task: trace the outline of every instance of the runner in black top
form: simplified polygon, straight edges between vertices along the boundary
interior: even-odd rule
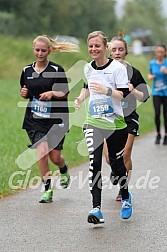
[[[33,48],[36,61],[24,67],[20,78],[21,92],[21,97],[30,100],[26,109],[23,125],[23,129],[25,129],[31,141],[31,148],[36,148],[38,156],[38,163],[40,174],[45,186],[45,192],[42,196],[39,202],[52,202],[53,188],[51,190],[51,174],[48,162],[49,157],[53,163],[59,167],[60,171],[60,183],[63,188],[67,188],[70,181],[70,177],[68,171],[68,166],[61,154],[65,137],[65,135],[68,131],[69,126],[68,109],[67,98],[69,90],[66,76],[63,68],[59,65],[48,60],[48,56],[50,52],[63,51],[76,51],[78,47],[72,44],[64,42],[60,43],[45,35],[36,37],[33,42]]]
[[[127,124],[128,133],[128,137],[124,152],[124,159],[125,165],[127,169],[128,175],[128,180],[130,180],[130,178],[132,167],[132,162],[131,157],[132,149],[135,137],[139,135],[138,128],[139,130],[139,116],[136,111],[137,105],[137,100],[141,102],[142,102],[146,101],[149,96],[149,95],[146,83],[140,72],[135,68],[128,64],[125,60],[125,58],[128,53],[127,43],[126,42],[123,38],[123,34],[120,32],[117,37],[114,37],[109,44],[111,48],[110,47],[111,57],[121,62],[126,65],[127,69],[128,76],[129,82],[129,93],[122,101],[123,110],[125,119],[125,121]],[[108,152],[106,144],[104,146],[104,152],[106,159],[107,163],[110,164],[110,162],[108,156]],[[114,175],[113,171],[111,174],[111,180],[113,184],[117,184],[118,180]],[[116,200],[120,201],[121,199],[121,191],[119,191],[118,195],[116,199]]]

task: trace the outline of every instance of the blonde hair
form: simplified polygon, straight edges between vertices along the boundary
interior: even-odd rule
[[[92,38],[97,37],[97,36],[101,37],[105,46],[107,46],[107,38],[103,32],[101,31],[96,31],[89,33],[89,34],[87,38],[87,42]]]
[[[48,35],[39,35],[41,36],[37,36],[33,41],[33,47],[34,47],[36,42],[39,41],[43,42],[44,43],[48,46],[51,52],[79,52],[79,48],[78,45],[65,41],[63,42],[59,42],[54,39],[50,38]]]
[[[108,42],[109,51],[113,50],[112,49],[112,45],[113,41],[119,41],[123,42],[123,43],[125,47],[126,55],[128,54],[128,48],[126,40],[124,39],[124,35],[122,31],[119,31],[117,34],[117,36],[113,37],[109,43]]]

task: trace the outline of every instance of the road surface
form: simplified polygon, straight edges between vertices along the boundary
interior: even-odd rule
[[[129,220],[122,220],[120,217],[120,211],[121,203],[114,201],[118,190],[117,186],[112,186],[109,182],[110,167],[104,161],[103,166],[104,188],[102,196],[102,209],[105,220],[104,224],[95,225],[87,223],[87,216],[92,207],[88,184],[88,163],[83,164],[70,170],[72,180],[69,189],[63,189],[57,188],[54,192],[53,202],[48,204],[41,204],[37,202],[41,194],[41,188],[24,190],[11,196],[7,197],[0,201],[0,252],[28,252],[32,251],[37,252],[87,252],[101,251],[106,252],[110,251],[119,252],[167,252],[167,146],[160,145],[156,146],[154,143],[154,132],[143,137],[136,139],[133,151],[133,172],[131,182],[129,187],[133,195],[133,206],[134,210],[133,215]],[[58,181],[55,180],[58,188]]]

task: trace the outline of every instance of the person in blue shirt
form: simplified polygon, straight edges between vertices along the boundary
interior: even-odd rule
[[[161,106],[163,106],[164,129],[165,131],[163,142],[163,145],[167,145],[167,65],[166,50],[166,46],[164,45],[157,45],[155,51],[155,56],[156,58],[150,61],[148,79],[151,81],[153,81],[152,86],[152,90],[153,102],[155,114],[155,122],[157,134],[155,141],[155,144],[160,144],[161,136],[161,124],[160,120],[161,110]]]

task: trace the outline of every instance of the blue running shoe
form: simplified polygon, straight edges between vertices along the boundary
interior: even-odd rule
[[[132,195],[133,194],[129,193],[129,199],[122,200],[122,204],[121,215],[122,219],[129,219],[131,216],[133,211],[132,204]]]
[[[100,209],[98,207],[96,208],[92,208],[94,209],[90,211],[88,217],[88,222],[90,223],[97,224],[104,223],[104,220],[103,215]]]

